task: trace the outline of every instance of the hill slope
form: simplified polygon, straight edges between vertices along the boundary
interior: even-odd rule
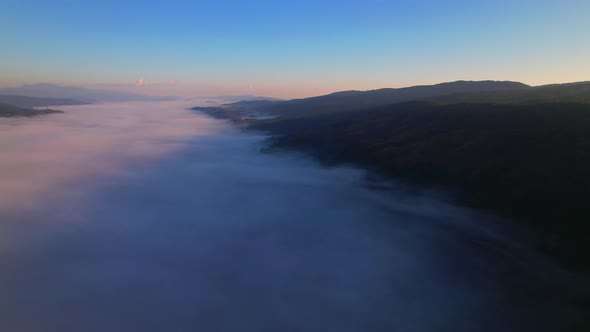
[[[389,176],[420,185],[442,187],[457,193],[457,197],[470,206],[487,209],[527,223],[538,236],[539,247],[559,257],[564,264],[590,273],[590,246],[584,237],[590,230],[590,206],[586,201],[590,194],[590,88],[590,82],[529,87],[514,83],[453,82],[434,86],[376,90],[367,92],[349,91],[325,96],[279,103],[257,102],[243,102],[220,108],[195,108],[214,116],[248,124],[251,128],[264,130],[273,134],[273,147],[306,150],[325,162],[351,162],[361,164]],[[375,103],[419,96],[418,100],[369,108],[358,107],[368,99],[376,98],[368,103]],[[254,110],[277,115],[273,120],[254,120],[244,117]],[[475,87],[487,87],[486,91],[478,90],[421,98],[427,94]]]
[[[219,113],[223,116],[235,118],[254,112],[283,117],[294,117],[315,115],[327,113],[335,113],[356,110],[362,111],[370,108],[411,101],[420,100],[440,105],[466,103],[508,104],[518,105],[552,103],[577,103],[590,104],[590,82],[583,82],[532,87],[515,82],[477,81],[459,81],[428,86],[420,86],[397,89],[383,89],[368,91],[345,91],[323,96],[285,101],[267,101],[263,100],[243,101],[225,105],[221,108],[217,109],[209,107],[206,111],[211,114]]]
[[[282,118],[266,121],[253,121],[251,127],[275,134],[274,147],[306,150],[322,160],[330,162],[354,162],[394,177],[416,184],[449,188],[457,192],[460,199],[471,206],[492,210],[526,222],[539,236],[539,247],[559,257],[565,264],[590,272],[590,244],[585,240],[590,228],[590,205],[586,202],[590,194],[590,104],[495,105],[491,104],[471,104],[435,105],[424,102],[411,102],[358,112],[347,112],[295,118]]]
[[[284,101],[264,101],[244,102],[225,105],[227,107],[245,111],[260,111],[281,116],[298,116],[337,112],[374,107],[391,104],[458,93],[479,92],[487,92],[519,90],[525,90],[531,87],[524,84],[516,82],[482,81],[456,81],[458,82],[443,83],[434,85],[409,87],[396,89],[390,88],[367,91],[344,91],[322,96]]]
[[[590,82],[577,82],[579,83],[558,84],[534,87],[526,89],[517,89],[497,91],[479,91],[468,93],[461,93],[429,98],[426,100],[439,104],[472,103],[520,104],[528,104],[551,103],[563,102],[590,103]]]

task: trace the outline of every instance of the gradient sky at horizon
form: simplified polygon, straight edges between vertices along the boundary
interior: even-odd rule
[[[40,82],[50,82],[99,87],[150,94],[191,96],[233,94],[254,94],[286,98],[316,95],[340,90],[406,86],[464,79],[473,80],[495,79],[521,81],[530,85],[590,80],[590,0],[525,0],[469,1],[465,0],[365,1],[334,1],[330,0],[268,1],[126,1],[0,0],[0,87]]]

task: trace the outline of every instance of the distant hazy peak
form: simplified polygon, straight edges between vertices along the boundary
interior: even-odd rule
[[[133,93],[108,90],[86,88],[77,86],[70,86],[48,83],[37,83],[35,84],[26,84],[20,87],[0,89],[0,95],[17,95],[30,97],[47,98],[59,98],[74,99],[80,101],[89,103],[100,102],[113,102],[136,101],[151,101],[174,100],[178,97],[159,97],[149,96]]]
[[[74,99],[66,98],[45,98],[24,96],[14,95],[0,95],[0,103],[8,104],[13,106],[25,108],[41,107],[45,106],[72,105],[77,105],[88,104]]]

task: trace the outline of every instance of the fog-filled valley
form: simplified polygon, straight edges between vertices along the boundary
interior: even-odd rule
[[[577,290],[576,279],[527,247],[526,233],[505,220],[453,205],[442,193],[430,193],[377,178],[360,169],[345,166],[325,168],[313,160],[295,153],[262,153],[267,137],[260,132],[248,131],[188,109],[192,102],[140,102],[59,107],[66,113],[32,118],[0,118],[0,263],[0,331],[348,331],[566,331],[576,324],[571,301]]]

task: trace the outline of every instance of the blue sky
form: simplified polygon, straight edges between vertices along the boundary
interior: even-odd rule
[[[443,1],[427,0],[405,1],[310,1],[120,1],[0,0],[0,87],[39,82],[59,82],[91,86],[98,85],[153,94],[205,95],[254,93],[286,97],[297,97],[347,89],[365,89],[425,84],[461,79],[484,79],[517,80],[534,85],[555,82],[590,80],[590,0]]]

